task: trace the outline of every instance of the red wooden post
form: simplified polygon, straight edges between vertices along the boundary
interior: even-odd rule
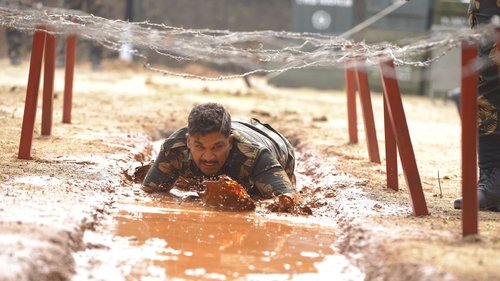
[[[43,100],[42,109],[42,119],[41,134],[46,136],[51,135],[52,128],[53,112],[53,90],[54,84],[55,64],[56,44],[56,40],[55,35],[47,33],[45,43],[44,68]]]
[[[369,156],[370,162],[381,163],[380,159],[377,139],[372,106],[370,94],[370,91],[367,74],[364,66],[362,66],[363,61],[356,61],[356,70],[357,88],[359,91],[360,100],[362,111],[365,129],[365,133],[366,137]]]
[[[358,143],[357,124],[356,99],[356,80],[353,69],[353,61],[350,59],[346,59],[345,64],[345,79],[347,99],[348,128],[349,138],[349,143]]]
[[[461,98],[462,134],[461,136],[462,144],[462,224],[463,236],[474,234],[478,234],[478,209],[477,186],[477,113],[477,89],[478,83],[477,64],[477,59],[478,49],[475,43],[462,40],[462,59]]]
[[[34,125],[35,121],[37,105],[38,93],[40,83],[42,59],[43,55],[46,32],[42,30],[42,27],[38,27],[38,30],[34,33],[31,53],[29,74],[26,95],[23,120],[20,141],[18,156],[19,159],[30,159]]]
[[[399,190],[398,181],[398,173],[397,150],[396,143],[393,129],[391,123],[390,117],[387,106],[387,101],[384,95],[383,101],[384,105],[384,121],[385,143],[386,165],[386,177],[387,187],[397,191]]]
[[[421,216],[429,214],[426,203],[414,154],[408,129],[400,92],[393,61],[394,60],[390,59],[379,63],[379,68],[383,84],[384,93],[384,97],[386,101],[388,114],[397,145],[405,177],[410,193],[414,216]]]
[[[71,123],[72,98],[73,94],[73,85],[74,69],[75,59],[76,39],[76,35],[71,35],[67,37],[66,55],[65,78],[64,90],[63,113],[63,118],[62,123]]]

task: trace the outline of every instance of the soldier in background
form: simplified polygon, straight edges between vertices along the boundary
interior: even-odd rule
[[[22,32],[14,28],[10,28],[8,27],[5,31],[5,37],[7,45],[7,54],[9,58],[12,65],[19,65],[21,62],[21,48],[23,43],[23,39]],[[0,0],[0,6],[11,7],[15,8],[23,4],[20,1],[11,0],[13,1]]]
[[[7,28],[5,32],[6,39],[7,45],[7,53],[9,58],[12,65],[19,65],[21,62],[20,55],[20,51],[22,44],[22,36],[21,32],[15,29],[11,28]]]
[[[495,55],[496,45],[493,38],[485,38],[485,40],[480,41],[478,61],[479,59],[478,110],[478,162],[480,175],[477,187],[477,193],[479,206],[479,210],[500,211],[500,98],[500,84],[498,66],[495,60]],[[494,16],[500,16],[500,1],[486,0],[471,0],[468,12],[469,16],[469,21],[472,28],[489,23]],[[454,203],[455,209],[461,209],[462,203],[462,199],[457,199]]]
[[[88,13],[93,15],[100,16],[102,13],[104,6],[102,0],[64,0],[63,8],[67,9],[76,10],[80,10]],[[92,67],[94,70],[98,70],[101,68],[101,64],[103,51],[103,47],[94,41],[88,41],[89,51],[89,56]],[[64,66],[64,48],[61,44],[59,47],[57,66]]]

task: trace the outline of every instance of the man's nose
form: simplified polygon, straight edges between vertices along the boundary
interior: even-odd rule
[[[211,161],[215,160],[215,154],[211,152],[205,152],[202,157],[203,160],[206,161]]]

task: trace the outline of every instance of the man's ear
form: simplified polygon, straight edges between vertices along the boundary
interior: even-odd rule
[[[234,140],[235,139],[234,134],[231,133],[228,138],[229,143],[231,147],[232,147]]]
[[[187,133],[185,134],[187,147],[190,148],[191,146],[191,140],[192,142],[190,135]]]

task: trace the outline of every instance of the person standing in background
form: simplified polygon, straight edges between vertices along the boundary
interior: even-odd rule
[[[480,174],[477,189],[480,210],[500,211],[500,126],[499,122],[500,100],[500,85],[498,65],[495,61],[495,54],[496,46],[494,38],[484,38],[479,42],[478,99],[478,162]],[[489,23],[494,16],[500,16],[500,1],[486,0],[471,0],[468,11],[469,21],[472,28],[474,28]],[[461,209],[462,199],[457,199],[454,203],[454,209]]]
[[[76,10],[80,10],[88,13],[94,15],[98,16],[102,15],[104,9],[103,0],[64,0],[63,7],[66,9]],[[102,55],[103,51],[103,47],[94,41],[88,41],[89,51],[89,57],[93,70],[97,70],[101,69]],[[63,45],[59,45],[57,65],[61,67],[64,65],[64,49]]]
[[[21,62],[20,55],[20,51],[22,44],[22,36],[21,32],[15,29],[11,28],[7,28],[6,32],[5,30],[5,34],[7,45],[7,53],[9,58],[12,65],[19,65]]]
[[[21,62],[21,50],[23,42],[22,32],[14,28],[7,27],[5,31],[5,36],[7,47],[7,54],[12,65],[19,65]],[[12,7],[15,8],[23,4],[19,1],[8,1],[0,0],[0,6]]]

